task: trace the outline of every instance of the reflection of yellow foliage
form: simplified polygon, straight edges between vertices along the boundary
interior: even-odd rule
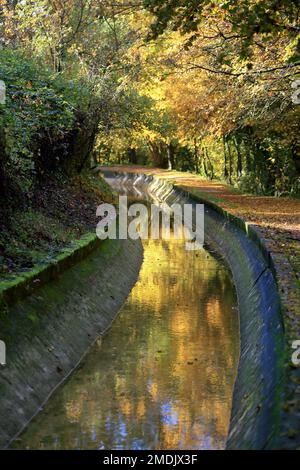
[[[78,432],[85,448],[95,448],[95,442],[103,442],[110,448],[120,445],[124,448],[131,448],[133,440],[139,439],[157,449],[172,449],[223,448],[230,420],[232,392],[236,374],[239,348],[239,325],[233,309],[233,299],[227,295],[223,298],[221,293],[232,289],[228,275],[215,260],[204,252],[186,252],[181,241],[163,242],[150,241],[145,243],[145,258],[139,279],[113,328],[79,374],[76,382],[69,381],[62,395],[57,394],[57,403],[53,402],[55,421],[63,429],[66,423],[78,423],[78,428],[66,429],[66,442],[62,441],[61,446],[74,447]],[[52,425],[46,422],[41,427],[37,422],[37,436],[41,435],[43,429],[48,431]],[[118,351],[118,361],[110,362],[112,348]],[[60,399],[65,409],[57,417]],[[87,368],[90,380],[86,381],[85,368]],[[155,435],[155,441],[151,442],[153,430]],[[96,441],[89,437],[96,435]]]
[[[130,399],[124,398],[122,397],[120,400],[120,409],[125,416],[130,416],[132,413],[133,407],[132,409],[132,404],[130,401]]]
[[[149,387],[149,392],[153,400],[155,401],[157,400],[158,392],[158,387],[156,383],[154,381]]]
[[[82,401],[76,401],[74,400],[67,403],[66,404],[66,413],[67,419],[71,422],[79,422],[81,416],[82,410]]]
[[[137,409],[136,414],[139,419],[144,418],[146,410],[146,408],[144,400],[143,399],[139,401],[137,405]]]
[[[214,420],[216,433],[221,436],[226,436],[230,417],[232,389],[237,365],[237,356],[232,353],[232,336],[228,334],[228,314],[225,307],[221,305],[220,300],[212,295],[207,304],[199,305],[199,299],[210,284],[214,287],[215,277],[221,275],[219,265],[209,257],[203,256],[197,259],[191,253],[188,257],[185,250],[179,249],[180,243],[170,244],[167,256],[162,244],[149,240],[140,280],[131,295],[131,301],[140,305],[150,305],[154,315],[161,316],[168,298],[168,307],[172,312],[168,321],[169,332],[168,341],[174,345],[172,360],[169,369],[165,369],[162,357],[156,351],[163,343],[159,342],[160,334],[153,335],[149,331],[149,338],[152,344],[153,355],[149,354],[146,366],[148,370],[155,370],[160,382],[152,382],[148,389],[152,400],[158,403],[168,398],[168,387],[171,379],[178,381],[180,389],[181,405],[172,404],[172,410],[178,415],[178,425],[163,424],[163,436],[161,448],[182,448],[197,445],[190,442],[191,437],[190,428],[201,428],[202,435],[206,431],[207,421]],[[175,279],[169,276],[174,266],[184,266],[183,273],[179,272]],[[203,426],[193,423],[192,417],[199,414],[203,416]],[[216,392],[216,402],[210,394],[206,395],[207,386]],[[199,312],[199,316],[190,314],[191,309]],[[236,323],[235,337],[238,338],[238,323]],[[186,346],[192,338],[192,349]],[[194,411],[192,411],[190,401],[191,395]],[[153,366],[153,356],[157,358]],[[187,300],[186,291],[190,292]],[[214,354],[221,358],[216,360]]]
[[[222,311],[219,299],[213,299],[211,302],[211,307],[209,310],[209,324],[214,327],[222,327]]]

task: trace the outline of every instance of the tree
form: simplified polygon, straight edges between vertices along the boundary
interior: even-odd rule
[[[189,34],[187,44],[202,35],[202,28],[212,16],[228,27],[222,29],[216,22],[215,32],[211,39],[227,42],[238,39],[240,43],[240,57],[244,58],[251,54],[251,46],[255,44],[258,35],[263,36],[267,41],[282,34],[287,34],[293,47],[290,60],[296,61],[300,58],[299,19],[299,0],[238,0],[217,1],[205,0],[171,0],[167,1],[155,0],[144,0],[145,7],[156,17],[152,25],[152,33],[150,37],[154,38],[163,33],[168,26],[172,30],[179,30],[184,34]]]

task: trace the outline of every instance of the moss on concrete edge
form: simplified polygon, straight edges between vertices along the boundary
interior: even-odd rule
[[[257,245],[265,259],[268,265],[277,279],[277,275],[275,266],[272,257],[260,235],[258,233],[252,226],[252,225],[246,222],[242,219],[238,217],[205,198],[199,196],[189,192],[184,187],[175,184],[174,187],[178,188],[181,191],[185,192],[188,196],[197,201],[205,205],[220,214],[231,223],[243,231],[247,236],[250,239]]]
[[[38,266],[35,266],[32,270],[19,274],[15,279],[0,281],[0,309],[5,311],[8,306],[32,293],[36,288],[40,287],[50,281],[55,279],[63,272],[78,262],[82,260],[97,247],[99,246],[101,242],[97,237],[95,233],[87,233],[78,240],[76,240],[69,246],[65,248],[53,259]]]

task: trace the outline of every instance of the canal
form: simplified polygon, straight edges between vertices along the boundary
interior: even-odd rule
[[[230,273],[221,260],[207,250],[186,251],[184,240],[171,240],[144,240],[144,260],[138,281],[109,331],[99,339],[76,371],[53,396],[38,416],[32,421],[27,429],[14,443],[13,448],[25,449],[225,449],[230,421],[233,390],[239,358],[239,323],[236,296]]]

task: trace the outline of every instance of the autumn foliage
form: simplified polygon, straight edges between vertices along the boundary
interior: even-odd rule
[[[0,172],[3,183],[7,172],[16,165],[29,180],[46,171],[81,172],[92,163],[139,163],[195,172],[211,179],[220,178],[247,191],[275,195],[300,194],[299,107],[299,0],[202,1],[116,0],[66,0],[10,1],[0,0],[1,27],[1,59],[0,76],[8,70],[6,62],[9,58],[12,69],[8,78],[9,108],[0,107],[1,147]],[[17,116],[20,122],[14,124],[14,106],[20,102]],[[35,62],[32,81],[29,72],[32,57]],[[53,153],[45,140],[55,143]],[[53,118],[57,125],[51,127]]]

